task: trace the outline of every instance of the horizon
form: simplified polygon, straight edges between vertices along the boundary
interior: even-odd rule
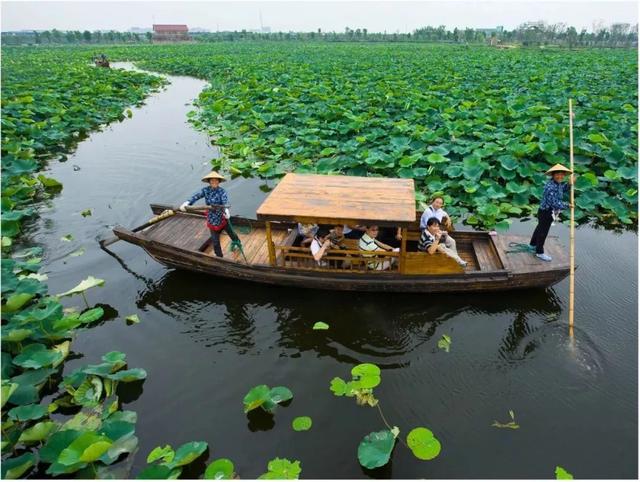
[[[542,21],[551,25],[561,23],[591,32],[598,26],[609,26],[616,23],[638,24],[638,10],[635,2],[611,0],[607,1],[475,1],[444,1],[407,2],[401,1],[298,2],[266,1],[228,2],[224,1],[194,2],[158,1],[154,2],[52,1],[41,2],[27,1],[2,1],[2,32],[44,31],[56,29],[62,31],[125,31],[150,29],[153,24],[187,24],[191,31],[204,30],[211,32],[239,31],[306,32],[321,30],[325,32],[344,32],[345,28],[364,29],[371,33],[409,33],[419,28],[445,26],[447,30],[471,28],[476,29],[502,27],[506,30],[513,30],[523,23]]]

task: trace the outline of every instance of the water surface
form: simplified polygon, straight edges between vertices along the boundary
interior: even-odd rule
[[[88,292],[89,302],[108,304],[109,321],[79,334],[72,348],[84,357],[66,363],[65,374],[81,364],[96,363],[103,354],[114,349],[127,353],[130,367],[144,367],[148,373],[147,381],[122,393],[126,408],[138,411],[137,435],[141,441],[132,476],[144,467],[147,453],[156,446],[204,439],[210,445],[210,458],[232,458],[241,478],[254,478],[265,471],[267,462],[275,456],[301,460],[303,478],[553,478],[555,465],[561,465],[580,478],[637,478],[637,235],[585,228],[577,229],[576,330],[573,342],[568,337],[567,321],[568,279],[547,290],[468,295],[418,295],[338,293],[264,286],[219,279],[165,268],[136,247],[120,242],[111,246],[116,258],[99,249],[97,239],[110,235],[109,228],[116,224],[132,227],[149,220],[149,202],[179,204],[202,185],[198,179],[210,169],[209,160],[219,154],[203,133],[195,132],[185,121],[191,103],[206,83],[189,77],[169,77],[171,84],[134,111],[133,117],[88,137],[64,163],[52,163],[49,174],[64,183],[64,191],[44,208],[29,230],[32,240],[43,245],[51,293],[65,291],[90,274],[107,280],[105,287]],[[400,428],[404,437],[414,426],[428,426],[443,444],[441,455],[430,463],[417,460],[398,443],[389,465],[377,471],[364,471],[357,462],[356,449],[364,434],[385,428],[375,409],[358,407],[352,399],[334,397],[327,387],[334,376],[347,378],[354,363],[371,362],[382,366],[382,385],[375,390],[388,420]],[[252,386],[261,384],[290,386],[296,397],[271,417],[243,414],[242,398]],[[235,213],[252,217],[265,194],[260,188],[265,181],[236,179],[225,183]],[[311,416],[314,423],[310,432],[293,432],[290,421],[301,415]],[[520,430],[492,428],[494,419],[505,423],[513,409]],[[445,333],[453,338],[450,354],[437,349],[437,340]],[[534,225],[516,221],[511,232],[529,233]],[[551,229],[568,245],[568,228],[560,225]],[[137,312],[142,323],[127,327],[123,318]],[[330,324],[328,332],[310,329],[317,320]],[[81,247],[87,251],[81,257],[66,256]],[[70,232],[75,238],[70,244],[59,239]],[[79,213],[91,207],[91,218]],[[70,299],[67,304],[82,304],[81,299]]]

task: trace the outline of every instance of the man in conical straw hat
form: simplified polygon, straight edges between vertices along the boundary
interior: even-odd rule
[[[546,172],[551,178],[544,184],[543,195],[537,215],[538,223],[533,233],[530,243],[531,248],[535,250],[535,256],[540,260],[549,262],[552,261],[552,257],[544,253],[544,244],[550,228],[555,218],[561,210],[568,207],[568,203],[563,200],[563,196],[569,192],[569,185],[574,183],[574,176],[571,170],[561,164],[556,164]],[[566,174],[572,174],[569,180],[569,184],[563,183]]]
[[[180,206],[180,210],[186,211],[186,207],[191,205],[199,199],[204,198],[206,205],[219,207],[209,210],[207,216],[207,226],[210,230],[213,248],[215,253],[218,257],[223,257],[220,241],[220,235],[223,230],[228,234],[233,241],[239,241],[238,237],[231,227],[228,221],[230,214],[228,207],[228,196],[226,192],[219,184],[226,179],[216,171],[213,171],[203,177],[202,181],[208,185],[195,192],[191,198]]]

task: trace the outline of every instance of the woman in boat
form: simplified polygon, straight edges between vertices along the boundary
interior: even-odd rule
[[[204,198],[207,205],[216,207],[208,211],[206,224],[210,231],[214,251],[217,257],[223,257],[220,241],[220,234],[224,230],[234,242],[240,240],[228,222],[230,215],[228,207],[228,196],[225,190],[219,186],[221,182],[225,182],[225,178],[215,171],[212,172],[203,177],[202,181],[208,184],[208,185],[195,193],[189,200],[184,202],[180,207],[180,211],[186,211],[186,207],[191,205],[199,199]]]
[[[531,248],[535,250],[535,256],[540,259],[548,262],[552,261],[552,257],[544,253],[544,244],[548,234],[551,225],[562,209],[565,209],[569,204],[563,201],[563,195],[569,192],[569,185],[574,183],[574,177],[571,170],[560,164],[556,164],[546,172],[551,178],[544,184],[543,194],[539,209],[537,213],[538,223],[533,233],[529,244]],[[572,174],[568,183],[562,183],[567,173]]]
[[[434,196],[430,205],[425,210],[421,217],[420,224],[420,229],[422,230],[426,229],[428,220],[433,217],[437,218],[443,228],[449,232],[453,232],[454,229],[450,217],[443,208],[444,204],[444,200],[441,195]]]

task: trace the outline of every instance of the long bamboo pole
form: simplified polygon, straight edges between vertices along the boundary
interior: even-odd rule
[[[574,217],[575,213],[574,200],[574,184],[572,181],[570,184],[570,268],[569,291],[569,323],[570,337],[573,337],[574,316],[575,282],[575,222]],[[570,151],[570,169],[573,182],[574,162],[573,131],[573,116],[572,99],[569,99],[569,129]]]

